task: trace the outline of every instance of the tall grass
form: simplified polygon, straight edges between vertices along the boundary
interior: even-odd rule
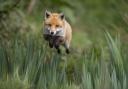
[[[100,47],[98,48],[94,47],[87,52],[82,53],[80,54],[76,54],[72,53],[69,55],[58,55],[53,49],[51,53],[50,50],[49,51],[47,45],[43,43],[43,44],[39,41],[37,39],[33,38],[28,39],[26,42],[21,42],[17,40],[13,42],[8,46],[0,45],[0,89],[127,89],[127,84],[126,73],[123,56],[121,53],[121,49],[119,44],[121,43],[118,39],[114,40],[109,33],[106,32],[105,35],[107,43],[107,51],[104,47]],[[109,54],[108,57],[104,55]]]

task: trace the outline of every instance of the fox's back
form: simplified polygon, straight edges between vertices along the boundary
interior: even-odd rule
[[[65,31],[66,29],[65,34],[65,39],[70,39],[71,41],[72,35],[72,29],[69,23],[65,20]]]

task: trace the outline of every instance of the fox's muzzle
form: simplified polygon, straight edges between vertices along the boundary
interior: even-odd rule
[[[54,31],[48,29],[44,29],[43,35],[44,34],[46,34],[54,36],[64,36],[64,32],[63,28],[60,28]]]

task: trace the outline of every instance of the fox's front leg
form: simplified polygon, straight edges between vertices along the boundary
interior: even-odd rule
[[[53,48],[54,44],[52,37],[49,41],[49,47],[52,48]]]
[[[55,48],[56,48],[58,53],[60,54],[61,53],[60,46],[63,42],[64,40],[65,39],[61,36],[54,36],[53,39],[53,43],[55,44],[53,44]]]
[[[57,50],[58,53],[61,54],[60,45],[56,45],[56,43],[54,46]]]
[[[61,54],[60,45],[60,40],[56,38],[54,40],[54,44],[53,44],[55,48],[56,48],[58,53]]]
[[[53,42],[52,44],[49,40],[49,47],[52,48],[53,48]]]
[[[48,41],[50,49],[51,48],[53,48],[53,40],[51,35],[45,34],[43,36],[46,41]]]

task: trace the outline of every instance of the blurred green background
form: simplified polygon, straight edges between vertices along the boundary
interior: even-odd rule
[[[128,0],[0,0],[0,89],[128,89],[128,64],[127,66],[128,58],[128,4]],[[63,12],[65,16],[67,21],[71,24],[73,31],[73,38],[71,44],[71,54],[67,55],[63,51],[62,55],[56,54],[55,50],[47,48],[47,43],[43,39],[42,35],[44,16],[45,10],[48,10],[52,12]]]

